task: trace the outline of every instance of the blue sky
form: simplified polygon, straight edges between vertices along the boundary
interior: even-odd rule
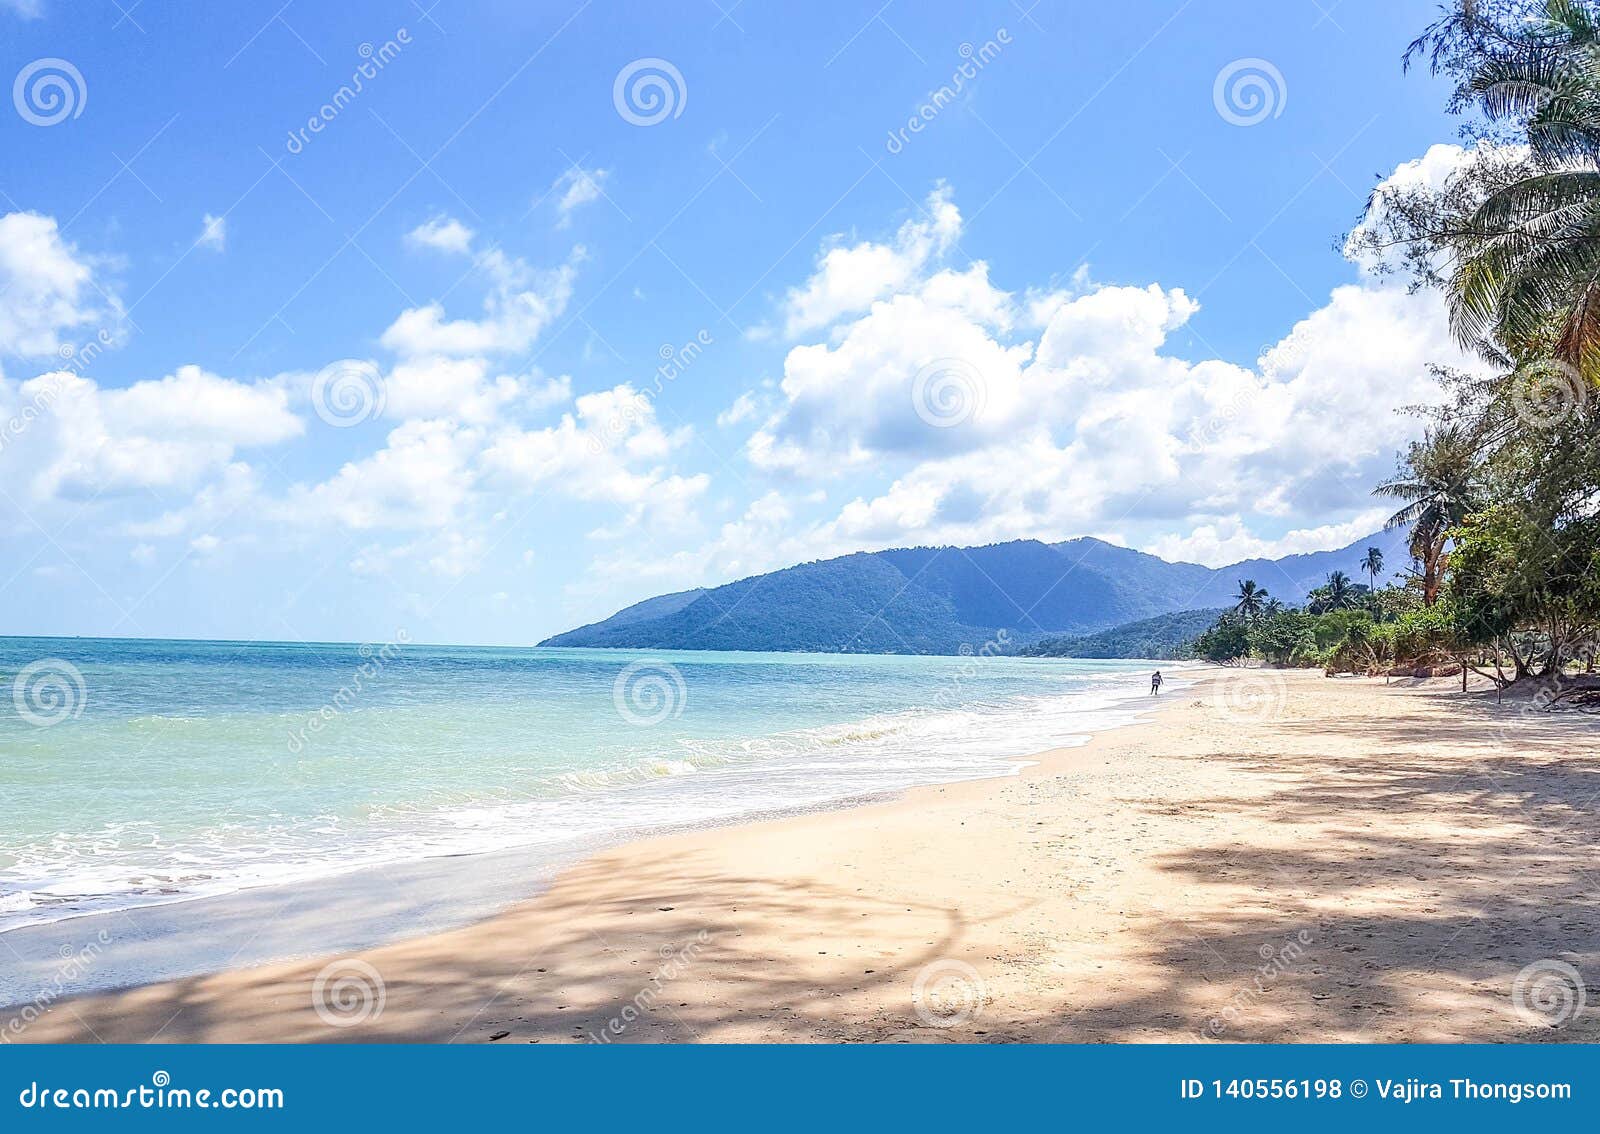
[[[876,5],[379,3],[195,6],[121,0],[0,0],[4,76],[20,80],[0,127],[0,549],[12,633],[325,639],[527,642],[650,595],[867,547],[1091,534],[1203,563],[1338,545],[1368,532],[1380,510],[1366,492],[1416,426],[1394,410],[1428,393],[1424,362],[1454,360],[1435,301],[1362,271],[1338,250],[1372,185],[1453,139],[1438,82],[1400,70],[1400,52],[1434,13],[1426,3],[895,3]],[[1407,176],[1447,169],[1453,152],[1440,147]]]

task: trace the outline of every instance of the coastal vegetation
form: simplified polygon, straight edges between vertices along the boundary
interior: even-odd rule
[[[1405,59],[1454,81],[1450,104],[1471,143],[1444,183],[1388,183],[1372,196],[1352,244],[1389,270],[1409,273],[1413,285],[1441,291],[1455,339],[1480,362],[1468,371],[1440,367],[1441,405],[1424,411],[1429,426],[1377,492],[1401,503],[1389,526],[1407,531],[1411,565],[1390,586],[1378,587],[1382,556],[1352,565],[1370,577],[1366,588],[1333,577],[1302,607],[1266,613],[1253,589],[1196,641],[1197,656],[1224,663],[1247,660],[1361,673],[1467,667],[1503,686],[1593,672],[1600,621],[1600,6],[1588,0],[1460,0],[1412,44]]]

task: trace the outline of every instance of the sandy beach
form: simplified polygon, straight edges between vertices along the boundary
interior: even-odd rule
[[[56,1003],[17,1038],[26,1042],[262,1041],[613,1042],[668,1041],[1600,1041],[1600,1013],[1551,1006],[1550,961],[1600,980],[1600,897],[1594,872],[1600,829],[1600,719],[1579,713],[1543,714],[1478,693],[1462,696],[1457,682],[1326,679],[1319,672],[1202,671],[1145,723],[1097,736],[1088,746],[1044,754],[1019,777],[918,789],[892,802],[635,842],[603,853],[562,874],[544,894],[480,924],[342,957],[287,963]]]

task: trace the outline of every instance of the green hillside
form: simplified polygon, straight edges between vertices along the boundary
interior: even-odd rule
[[[1018,653],[1025,656],[1088,658],[1143,658],[1169,660],[1190,657],[1194,640],[1216,622],[1221,610],[1207,609],[1171,613],[1140,620],[1088,635],[1051,637],[1022,648]]]

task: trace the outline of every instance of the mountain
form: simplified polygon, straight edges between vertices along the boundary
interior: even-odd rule
[[[1090,658],[1127,658],[1172,659],[1190,656],[1188,646],[1200,634],[1214,624],[1222,611],[1218,609],[1201,609],[1159,615],[1088,635],[1047,638],[1018,650],[1023,656]]]
[[[1385,532],[1334,551],[1289,556],[1278,560],[1250,560],[1215,570],[1192,563],[1170,563],[1153,555],[1086,537],[1051,544],[1027,540],[967,548],[911,548],[862,553],[803,564],[719,586],[659,596],[628,607],[606,619],[549,638],[540,645],[635,648],[901,653],[959,653],[963,645],[976,650],[1005,630],[1009,642],[1021,645],[1054,636],[1082,636],[1162,614],[1231,606],[1240,579],[1251,578],[1284,602],[1299,602],[1335,568],[1358,577],[1357,563],[1369,545],[1379,546],[1395,565],[1407,562],[1404,532]]]

